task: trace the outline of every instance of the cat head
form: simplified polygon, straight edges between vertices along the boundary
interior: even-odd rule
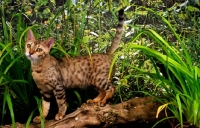
[[[28,34],[25,45],[25,54],[29,60],[33,61],[37,61],[41,60],[46,57],[49,53],[51,48],[54,43],[54,38],[50,38],[44,41],[39,40],[38,41],[35,37],[31,29],[29,29],[28,32]]]

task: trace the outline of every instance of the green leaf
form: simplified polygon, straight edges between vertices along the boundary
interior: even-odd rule
[[[15,118],[12,104],[11,97],[10,96],[8,87],[6,86],[4,94],[4,97],[6,97],[6,101],[8,105],[9,111],[10,109],[10,114],[12,122],[12,128],[16,128]]]
[[[76,91],[73,91],[77,97],[79,102],[79,105],[81,105],[81,103],[82,103],[80,94]]]
[[[189,6],[191,5],[187,6],[187,7],[190,12],[194,12],[199,11],[199,9],[193,6]]]

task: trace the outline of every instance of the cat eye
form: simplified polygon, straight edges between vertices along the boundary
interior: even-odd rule
[[[36,51],[37,52],[41,52],[43,50],[41,48],[37,48]]]
[[[30,48],[31,46],[31,44],[27,44],[27,48]]]

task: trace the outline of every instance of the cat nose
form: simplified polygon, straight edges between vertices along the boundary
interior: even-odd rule
[[[34,54],[34,50],[30,49],[29,54],[32,55]]]

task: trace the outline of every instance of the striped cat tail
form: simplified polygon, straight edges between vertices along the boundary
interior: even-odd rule
[[[111,46],[107,51],[106,53],[109,54],[111,54],[115,52],[115,51],[119,46],[119,44],[121,40],[123,30],[124,18],[124,11],[122,8],[120,11],[119,9],[118,16],[118,24],[116,28],[116,34],[112,42]]]

